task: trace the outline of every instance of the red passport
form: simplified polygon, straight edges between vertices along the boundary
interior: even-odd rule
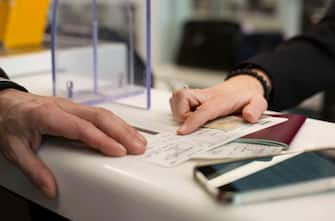
[[[273,145],[277,146],[281,146],[287,149],[303,125],[306,120],[306,116],[291,114],[284,114],[282,115],[270,115],[273,117],[280,117],[287,118],[288,120],[280,124],[270,127],[248,135],[238,140],[238,142],[251,143],[267,145],[273,146]]]

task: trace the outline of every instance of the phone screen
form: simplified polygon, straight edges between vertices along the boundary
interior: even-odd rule
[[[297,184],[295,183],[310,181],[318,179],[327,178],[335,176],[335,157],[328,155],[323,152],[308,152],[297,155],[268,168],[259,171],[251,175],[239,179],[227,185],[223,185],[218,188],[222,191],[237,192],[243,192],[261,189],[277,187],[284,185]],[[200,167],[199,170],[209,181],[239,167],[255,161],[248,160],[237,162],[220,164],[212,166]],[[271,160],[271,158],[264,158],[256,160],[258,161]]]

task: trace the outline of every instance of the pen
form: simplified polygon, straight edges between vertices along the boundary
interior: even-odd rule
[[[145,133],[152,135],[158,135],[159,133],[160,132],[150,130],[148,129],[141,128],[139,127],[134,126],[132,127],[139,131]]]

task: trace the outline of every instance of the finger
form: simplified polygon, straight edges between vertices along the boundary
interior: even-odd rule
[[[214,100],[206,103],[202,105],[193,113],[191,113],[185,121],[183,125],[178,129],[177,133],[181,135],[192,133],[207,122],[221,116],[229,114],[232,112],[228,105],[223,105]]]
[[[186,113],[181,117],[180,116],[178,120],[177,118],[178,118],[175,110],[176,110],[175,104],[172,99],[171,97],[170,101],[170,105],[172,113],[173,117],[174,115],[175,121],[176,119],[179,123],[183,123],[187,118],[191,113],[192,115],[192,111],[190,108],[190,111]],[[189,105],[190,107],[194,106],[198,106],[198,102],[197,105],[195,105],[196,101],[189,101],[190,105]]]
[[[192,96],[191,93],[187,92],[190,90],[181,90],[173,92],[172,101],[171,99],[173,111],[175,119],[180,122],[184,122],[188,113],[191,112],[192,106],[191,106],[194,102],[190,101]]]
[[[174,101],[173,97],[172,96],[169,100],[170,108],[173,116],[176,121],[180,121],[177,119],[177,115]]]
[[[245,106],[245,107],[242,111],[242,115],[245,120],[251,123],[255,123],[259,120],[263,113],[267,110],[268,106],[267,102],[264,98],[263,96],[257,96],[252,99],[251,100],[249,104]]]
[[[37,157],[33,151],[29,146],[28,142],[24,142],[24,141],[18,138],[13,136],[8,137],[9,142],[8,142],[12,149],[5,154],[8,159],[16,164],[31,181],[35,185],[49,198],[52,199],[56,197],[57,193],[57,188],[55,179],[52,173],[48,167]]]
[[[192,112],[194,112],[198,106],[199,107],[201,104],[201,103],[196,97],[192,95],[193,96],[190,96],[188,100],[191,111]]]
[[[47,113],[43,110],[39,115],[39,123],[40,130],[42,134],[47,134],[57,136],[61,136],[69,139],[78,140],[83,142],[93,148],[109,156],[124,156],[127,152],[124,146],[102,132],[91,123],[76,116],[63,111],[59,108],[49,108],[53,111]]]
[[[140,154],[144,153],[147,142],[145,138],[133,128],[120,118],[111,112],[107,110],[103,109],[77,105],[73,104],[69,105],[62,106],[65,110],[79,117],[88,121],[94,125],[104,133],[118,142],[125,148],[126,148],[128,153],[133,154]]]

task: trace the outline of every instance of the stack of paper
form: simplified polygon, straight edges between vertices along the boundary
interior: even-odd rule
[[[277,154],[281,152],[282,148],[277,146],[257,145],[252,145],[245,143],[229,143],[239,138],[254,132],[282,123],[287,120],[286,118],[270,117],[265,117],[255,124],[246,123],[240,117],[228,117],[219,121],[211,123],[204,128],[200,129],[194,133],[186,136],[179,136],[174,132],[164,132],[153,136],[149,136],[149,141],[147,153],[142,157],[146,160],[166,167],[170,167],[178,165],[192,158],[205,158],[209,159],[214,158],[233,158],[237,157],[241,158],[255,156]],[[212,125],[214,124],[220,124],[224,125],[218,129],[207,128]]]

